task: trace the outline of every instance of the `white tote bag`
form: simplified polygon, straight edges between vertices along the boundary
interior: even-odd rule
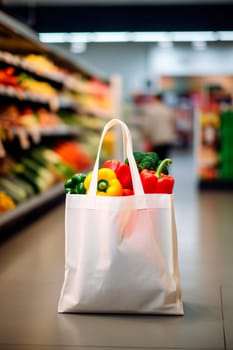
[[[113,119],[103,128],[88,194],[84,195],[74,194],[67,194],[66,198],[65,219],[65,275],[58,306],[58,312],[87,313],[134,313],[183,315],[183,306],[182,302],[177,250],[177,238],[173,200],[173,195],[167,194],[144,194],[138,170],[133,155],[131,135],[125,123],[117,119]],[[96,196],[97,179],[99,160],[103,140],[107,131],[114,125],[121,125],[123,137],[124,151],[129,160],[135,196]]]

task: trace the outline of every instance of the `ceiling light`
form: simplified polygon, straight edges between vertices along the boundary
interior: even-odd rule
[[[90,33],[86,32],[78,33],[72,32],[71,34],[70,32],[69,39],[71,43],[74,43],[79,42],[86,43],[90,41]]]
[[[233,31],[220,31],[218,32],[217,32],[219,39],[219,40],[224,41],[233,41]]]
[[[95,33],[91,33],[90,41],[95,42],[125,42],[129,41],[130,37],[128,32],[93,32]]]
[[[65,33],[61,32],[59,33],[39,33],[39,37],[40,41],[47,43],[60,43],[69,42],[70,40],[70,35],[69,33]]]
[[[76,42],[99,42],[97,43],[112,42],[172,42],[170,41],[179,42],[200,42],[219,41],[217,40],[226,41],[233,41],[233,31],[221,31],[217,32],[211,31],[181,31],[179,32],[176,31],[172,32],[85,32],[75,33],[77,32],[67,33],[62,32],[60,33],[40,33],[39,37],[42,42],[49,43],[62,43],[67,42],[71,43]]]
[[[156,42],[171,41],[169,32],[133,32],[132,35],[132,41],[137,42]]]
[[[197,42],[206,41],[214,41],[216,40],[216,36],[215,32],[207,31],[198,31],[194,32],[172,32],[172,39],[173,41],[184,42],[190,42],[199,41]]]

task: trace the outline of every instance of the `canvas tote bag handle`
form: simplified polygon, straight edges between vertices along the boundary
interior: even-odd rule
[[[129,165],[131,172],[133,187],[135,195],[144,195],[144,192],[141,181],[137,166],[133,155],[132,140],[130,132],[127,126],[124,122],[116,118],[109,121],[105,126],[102,132],[98,148],[96,159],[93,170],[89,190],[87,196],[96,196],[97,183],[98,178],[98,174],[100,155],[104,138],[108,130],[114,126],[117,125],[120,125],[123,137],[124,154],[126,151],[126,155],[129,161]]]

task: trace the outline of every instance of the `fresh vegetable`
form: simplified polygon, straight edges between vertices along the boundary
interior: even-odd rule
[[[26,181],[17,176],[13,174],[9,174],[7,178],[13,183],[20,188],[25,191],[26,194],[28,198],[33,197],[31,196],[35,195],[35,190],[34,190],[32,185]]]
[[[30,158],[31,158],[39,164],[44,167],[49,169],[55,175],[56,179],[60,180],[64,180],[70,178],[75,172],[73,168],[67,163],[63,160],[61,156],[51,149],[42,147],[37,147],[39,148],[32,149],[30,152]]]
[[[168,164],[164,164],[166,165],[163,165],[163,172],[162,170],[163,174],[164,174],[168,175],[169,173],[168,168]],[[159,166],[163,160],[159,160],[159,162],[158,162],[156,170],[157,170]]]
[[[55,88],[54,88],[47,82],[43,81],[39,81],[33,78],[29,75],[25,73],[20,73],[17,78],[18,82],[23,89],[31,92],[34,93],[49,97],[56,96],[57,93]]]
[[[74,141],[70,141],[66,140],[68,141],[63,141],[58,143],[54,148],[54,151],[67,163],[74,169],[74,172],[82,172],[89,168],[90,168],[93,163],[93,159],[92,158],[86,150],[84,146]]]
[[[44,177],[40,176],[39,172],[38,174],[37,174],[23,164],[17,163],[12,169],[13,174],[14,174],[18,177],[23,179],[31,185],[36,193],[45,191],[49,188],[51,187],[51,182],[46,180]]]
[[[174,177],[170,175],[167,175],[163,173],[163,169],[168,165],[172,163],[172,159],[167,158],[160,162],[160,163],[156,171],[152,170],[143,169],[140,173],[140,177],[142,182],[143,188],[145,193],[166,193],[170,194],[173,192],[174,182]]]
[[[134,195],[134,193],[133,189],[123,189],[123,191],[122,195],[125,196]]]
[[[140,171],[144,169],[151,170],[156,170],[157,167],[159,162],[159,158],[156,152],[144,152],[146,153],[140,152],[133,152],[134,157],[139,170]],[[128,159],[126,159],[124,163],[129,164]]]
[[[144,154],[140,152],[133,152],[138,166],[138,171],[143,187],[144,193],[159,193],[170,194],[173,192],[174,182],[174,177],[166,174],[168,165],[172,164],[172,160],[169,158],[162,160],[159,159],[156,153],[152,152],[148,152]],[[116,160],[106,160],[98,171],[97,185],[96,194],[104,196],[127,196],[134,195],[131,173],[129,165]],[[92,172],[88,173],[89,174],[78,173],[74,175],[66,181],[65,186],[66,193],[77,193],[86,194],[89,189],[92,176]],[[143,166],[154,167],[157,163],[156,169],[148,169],[146,168],[142,169]]]
[[[120,182],[124,190],[125,189],[132,189],[132,181],[130,169],[129,165],[121,162],[117,160],[108,160],[103,163],[102,168],[109,168],[113,170],[116,174],[117,178]]]
[[[106,168],[102,168],[98,170],[97,195],[108,196],[120,196],[124,193],[123,192],[122,186],[120,182],[117,178],[115,173],[112,169]],[[90,182],[92,177],[92,172],[91,172],[89,173],[88,173],[84,181],[84,186],[87,192],[90,186]]]
[[[86,174],[82,173],[75,173],[71,178],[66,181],[64,187],[65,187],[65,191],[66,193],[77,194],[86,194],[86,190],[84,186],[84,181],[86,178]]]
[[[20,159],[20,163],[26,167],[28,169],[36,176],[44,180],[48,187],[52,186],[55,182],[55,177],[53,173],[47,168],[43,166],[42,166],[32,159],[28,157],[23,157]]]
[[[156,192],[156,188],[158,180],[158,179],[154,170],[143,169],[140,173],[140,176],[143,188],[145,193],[154,193]]]
[[[172,160],[168,158],[167,158],[162,161],[157,169],[156,173],[157,181],[156,189],[156,193],[166,193],[170,194],[173,192],[174,182],[175,182],[173,176],[164,174],[163,171],[164,167],[172,163]]]
[[[26,201],[28,197],[27,194],[24,189],[20,187],[7,178],[0,177],[0,189],[3,191],[13,199],[15,203],[22,203]]]
[[[5,69],[1,69],[0,72],[0,84],[5,85],[10,85],[16,87],[18,86],[18,79],[15,75],[15,69],[12,67],[8,67]]]
[[[2,214],[14,208],[15,208],[15,204],[11,197],[4,192],[5,191],[0,191],[0,214]]]

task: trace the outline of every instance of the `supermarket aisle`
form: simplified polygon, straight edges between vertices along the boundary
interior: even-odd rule
[[[232,193],[214,192],[203,192],[199,194],[195,188],[194,166],[190,154],[177,154],[173,156],[174,164],[172,170],[176,178],[175,203],[179,245],[179,253],[185,313],[184,317],[162,316],[70,315],[59,315],[56,311],[58,299],[63,278],[64,264],[64,235],[63,237],[64,208],[63,203],[33,223],[21,230],[11,239],[0,246],[0,298],[1,302],[0,325],[0,350],[34,350],[83,349],[87,350],[102,349],[209,349],[233,349],[232,323],[233,319],[233,256],[232,251],[233,237],[232,233],[233,221],[232,211],[233,199]]]

